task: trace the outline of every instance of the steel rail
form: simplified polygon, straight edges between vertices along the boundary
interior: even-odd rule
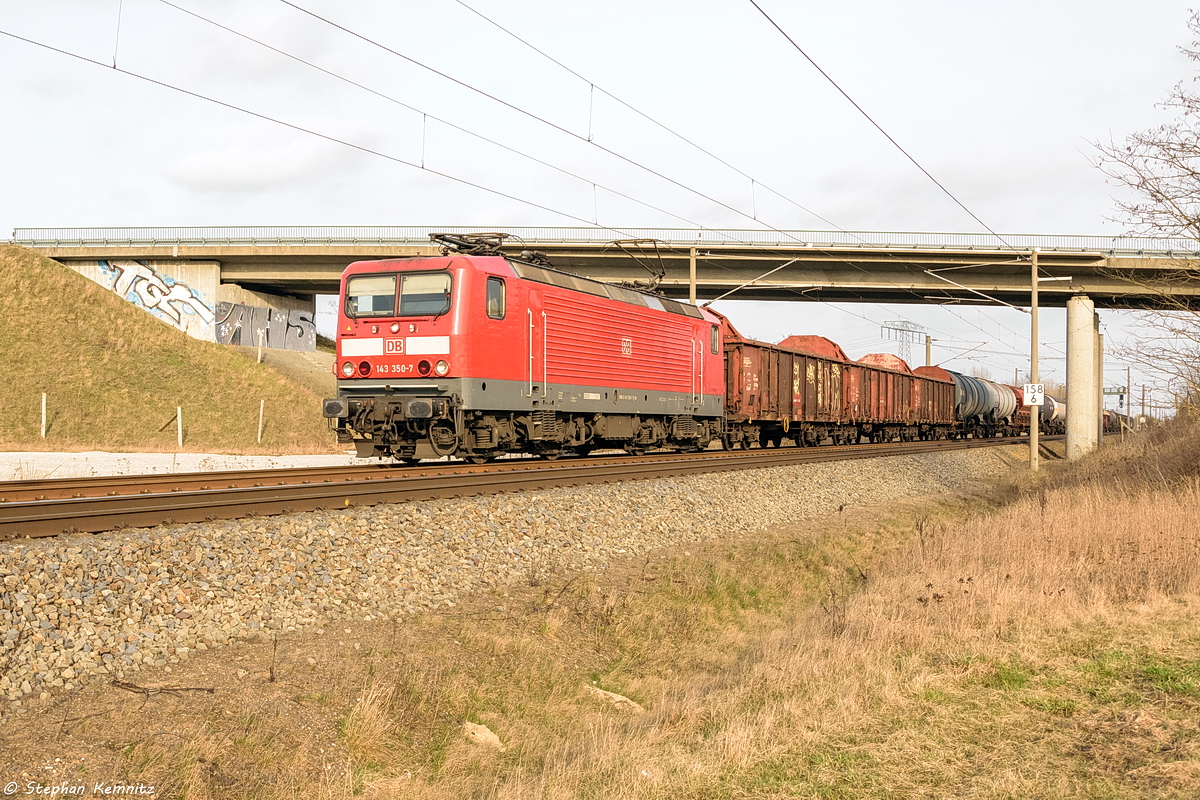
[[[199,472],[30,479],[0,482],[0,504],[36,500],[47,500],[225,489],[320,482],[367,480],[418,475],[446,475],[509,470],[546,469],[550,462],[537,458],[520,456],[477,465],[461,461],[433,461],[407,467],[393,463]],[[608,463],[629,463],[631,459],[656,460],[681,457],[675,453],[654,453],[640,457],[617,453],[611,455],[589,456],[586,462],[593,465]],[[716,457],[729,454],[723,451],[711,451],[707,453],[695,453],[692,457]],[[567,456],[572,462],[579,457]]]
[[[44,499],[14,500],[0,503],[0,541],[75,533],[93,533],[128,527],[151,527],[166,523],[183,523],[423,500],[704,473],[1018,444],[1029,441],[1024,437],[811,448],[792,447],[612,458],[577,458],[558,461],[518,459],[481,466],[457,464],[388,469],[355,467],[290,469],[81,479],[71,488],[72,479],[0,483],[0,496],[10,497],[10,486],[40,484]],[[104,496],[49,497],[57,488],[78,494],[81,484],[111,488]],[[111,487],[129,486],[124,494]],[[1063,437],[1043,437],[1052,442]],[[264,480],[246,480],[253,475]]]

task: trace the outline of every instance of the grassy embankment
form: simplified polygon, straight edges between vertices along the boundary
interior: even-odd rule
[[[1020,472],[985,498],[902,505],[873,513],[855,510],[755,539],[718,541],[632,561],[624,567],[477,598],[450,612],[392,626],[377,624],[299,641],[279,640],[279,680],[271,644],[246,646],[206,667],[194,662],[164,683],[222,683],[222,695],[156,699],[155,721],[115,690],[92,701],[106,716],[114,703],[130,712],[82,721],[65,740],[53,714],[44,752],[77,757],[68,741],[115,741],[112,756],[125,774],[180,797],[624,798],[1193,797],[1200,793],[1200,539],[1200,429],[1178,426],[1105,449],[1078,466],[1052,462],[1036,482]],[[622,711],[588,695],[591,684],[627,696],[645,707],[644,714]],[[489,726],[506,746],[503,751],[465,741],[462,725],[468,721]],[[245,681],[220,681],[221,669],[246,666]],[[67,719],[93,713],[83,704],[55,712]],[[91,750],[92,774],[109,774]]]
[[[175,452],[177,447],[175,407],[183,407],[185,452],[263,453],[332,452],[336,446],[320,415],[320,398],[265,365],[256,364],[222,346],[194,340],[67,268],[24,248],[0,245],[0,349],[8,366],[0,386],[0,407],[6,409],[0,427],[0,449],[76,451],[87,450]],[[41,393],[47,393],[48,436],[40,439]],[[265,400],[265,427],[262,444],[256,444],[260,400]]]

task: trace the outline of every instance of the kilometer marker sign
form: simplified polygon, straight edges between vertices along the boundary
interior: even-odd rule
[[[1044,404],[1045,392],[1044,384],[1039,383],[1037,384],[1024,384],[1023,389],[1025,404],[1029,406],[1040,406]]]

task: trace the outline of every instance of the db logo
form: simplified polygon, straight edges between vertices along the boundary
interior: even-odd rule
[[[394,339],[384,339],[384,346],[385,354],[404,354],[404,338],[396,338]]]
[[[621,353],[625,356],[632,356],[632,340],[628,338],[621,338]]]

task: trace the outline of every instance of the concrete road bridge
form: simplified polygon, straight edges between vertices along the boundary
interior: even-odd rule
[[[1026,308],[1034,304],[1067,308],[1068,457],[1077,458],[1098,445],[1102,400],[1103,348],[1095,308],[1152,309],[1181,304],[1200,310],[1200,242],[1194,240],[1124,237],[892,232],[557,228],[491,228],[506,237],[505,250],[515,256],[523,250],[542,252],[557,269],[605,281],[637,285],[692,302],[728,296],[743,300],[1009,305]],[[282,310],[312,316],[316,294],[337,294],[341,271],[352,261],[438,254],[442,248],[428,238],[432,233],[473,234],[481,228],[447,227],[289,227],[16,229],[12,243],[38,250],[136,301],[201,308],[205,297],[213,298],[209,337],[222,342],[221,317],[248,305],[265,304],[269,321]],[[1031,337],[1036,376],[1036,314],[1031,314]],[[187,296],[179,284],[210,287]],[[153,283],[153,290],[131,291],[142,280]],[[174,317],[194,321],[175,310]]]
[[[740,286],[736,299],[804,301],[926,303],[1002,303],[1030,305],[1030,258],[1037,249],[1039,272],[1045,280],[1039,290],[1041,305],[1064,307],[1071,296],[1086,295],[1103,308],[1152,308],[1161,306],[1166,285],[1176,299],[1200,306],[1200,281],[1190,286],[1176,281],[1179,272],[1200,270],[1200,242],[1184,239],[1006,234],[1001,241],[988,234],[839,231],[785,231],[665,229],[529,228],[490,228],[505,235],[514,255],[525,249],[544,252],[556,268],[604,281],[657,282],[657,292],[680,299],[712,299]],[[437,254],[440,248],[429,240],[430,233],[470,234],[481,228],[443,227],[287,227],[15,229],[12,240],[71,266],[117,259],[184,265],[194,262],[218,267],[220,284],[235,284],[248,290],[309,300],[316,294],[337,294],[340,272],[352,261]]]

